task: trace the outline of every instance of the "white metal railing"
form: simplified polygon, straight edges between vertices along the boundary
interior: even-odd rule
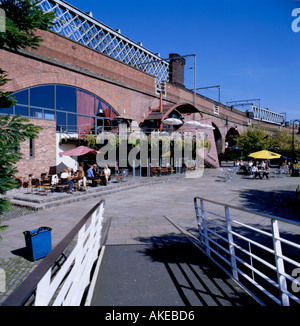
[[[281,125],[283,124],[285,120],[283,114],[274,112],[270,110],[261,108],[256,106],[252,105],[249,110],[251,113],[252,111],[254,115],[253,119],[257,120],[271,123]]]
[[[103,228],[104,199],[102,200],[88,213],[81,220],[69,233],[49,254],[35,269],[29,276],[8,298],[3,304],[5,306],[30,305],[41,306],[53,305],[51,306],[77,306],[82,304],[82,300],[91,280],[93,266],[96,262],[99,256],[102,245],[105,238],[105,233],[103,229],[107,231],[109,223]],[[66,249],[70,252],[65,254]]]
[[[300,234],[300,223],[293,221],[251,211],[201,198],[195,197],[194,202],[200,238],[201,248],[211,259],[263,305],[275,304],[286,306],[300,304],[300,245],[293,240]],[[262,222],[257,225],[257,218],[254,222],[253,216],[259,216]],[[292,234],[287,226],[293,226]],[[211,207],[209,211],[204,205]],[[279,232],[284,233],[284,238]]]

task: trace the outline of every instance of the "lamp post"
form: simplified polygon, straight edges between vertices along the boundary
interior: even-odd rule
[[[293,164],[294,164],[296,160],[295,147],[294,140],[295,136],[295,132],[294,130],[295,126],[295,122],[298,122],[299,125],[297,134],[300,134],[300,121],[298,120],[293,120],[292,123],[293,123],[292,136],[292,150],[293,160]]]

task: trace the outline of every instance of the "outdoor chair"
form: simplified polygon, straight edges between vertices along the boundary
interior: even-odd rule
[[[123,177],[125,172],[123,171],[116,171],[116,182],[123,181]]]
[[[159,176],[160,172],[159,171],[156,167],[151,167],[150,170],[150,176],[152,177],[154,175]]]
[[[225,180],[223,181],[227,182],[232,181],[232,180],[237,173],[239,169],[239,166],[237,166],[230,169],[223,169],[221,170],[222,176]]]
[[[63,191],[67,191],[69,188],[69,184],[67,184],[67,178],[61,178],[61,181],[59,185],[58,183],[58,187]]]
[[[224,177],[225,173],[224,175],[225,171],[223,168],[219,168],[217,169],[218,173],[219,178],[220,177]]]
[[[282,171],[283,174],[290,174],[289,167],[287,166],[283,166]]]
[[[165,168],[161,168],[161,172],[160,170],[161,175],[165,175],[169,174],[169,171],[167,167]]]
[[[28,186],[29,189],[31,189],[31,193],[35,193],[37,194],[41,187],[41,184],[39,179],[37,178],[33,178],[32,177],[31,182]]]
[[[273,172],[275,173],[274,174],[279,176],[277,177],[281,177],[282,178],[283,177],[281,168],[279,168]]]
[[[51,184],[51,180],[49,179],[43,179],[41,182],[41,186],[43,189],[45,193],[47,193],[47,189],[50,194],[53,190],[53,185]]]
[[[45,180],[47,175],[47,173],[41,173],[41,180]]]
[[[17,183],[17,187],[16,185],[15,189],[19,189],[23,186],[23,182],[22,182],[21,178],[17,177],[15,179]]]
[[[230,177],[230,171],[232,170],[228,169],[218,168],[219,177],[225,180],[224,181],[224,182],[229,181]]]
[[[59,175],[55,174],[53,176],[52,174],[51,181],[51,185],[53,186],[57,185],[59,181],[58,176]]]

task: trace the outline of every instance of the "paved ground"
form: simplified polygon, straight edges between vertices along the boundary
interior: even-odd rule
[[[172,233],[174,229],[163,216],[167,216],[186,228],[196,228],[196,223],[193,202],[194,196],[198,196],[278,216],[289,219],[300,220],[299,206],[295,206],[295,189],[300,182],[300,178],[285,176],[281,177],[275,176],[269,180],[253,180],[243,176],[237,176],[230,182],[224,182],[218,175],[217,169],[206,169],[203,177],[196,179],[181,178],[170,180],[164,183],[144,185],[95,198],[79,201],[74,196],[74,202],[71,204],[11,219],[5,222],[9,227],[1,235],[3,239],[0,244],[0,270],[4,269],[6,276],[6,292],[0,292],[0,305],[13,290],[39,262],[29,262],[24,257],[24,240],[23,231],[33,229],[40,226],[48,226],[52,228],[53,248],[95,204],[100,199],[106,199],[105,218],[113,217],[108,237],[107,244],[114,245],[123,244],[147,244],[151,237],[164,235]],[[286,232],[295,232],[287,229]],[[259,224],[259,219],[254,223]]]
[[[144,307],[171,306],[199,307],[204,306],[240,306],[259,305],[255,301],[221,270],[217,268],[211,260],[202,253],[182,235],[174,233],[173,235],[152,238],[147,244],[125,245],[115,245],[105,246],[101,265],[90,305],[95,306],[115,307],[126,306]]]

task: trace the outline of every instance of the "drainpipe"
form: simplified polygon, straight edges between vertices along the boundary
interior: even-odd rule
[[[163,111],[162,98],[163,96],[161,91],[160,94],[160,112],[162,115]],[[162,131],[163,125],[162,120],[160,123],[160,133]]]

